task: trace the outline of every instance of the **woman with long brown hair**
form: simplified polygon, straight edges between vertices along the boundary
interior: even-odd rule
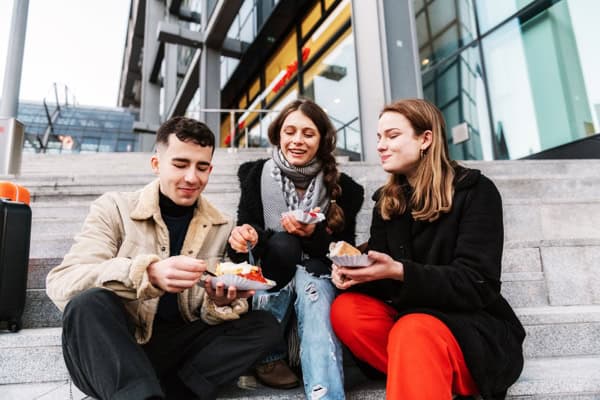
[[[306,396],[310,399],[344,399],[341,344],[332,331],[329,316],[330,305],[337,293],[329,278],[331,262],[326,258],[330,242],[342,240],[354,243],[356,216],[363,202],[364,189],[347,175],[338,171],[334,154],[337,133],[324,110],[311,100],[299,99],[287,105],[269,126],[268,136],[273,146],[272,159],[249,162],[241,165],[238,173],[241,189],[236,226],[229,239],[229,256],[235,261],[246,260],[249,242],[253,254],[260,259],[264,275],[277,282],[277,286],[268,292],[257,293],[253,300],[253,308],[271,311],[282,324],[286,323],[293,303],[298,321],[298,334],[300,341],[300,360]],[[280,388],[287,388],[298,385],[298,380],[283,360],[286,354],[286,347],[283,343],[279,349],[269,356],[256,370],[257,378],[267,385]],[[320,210],[326,218],[319,222],[298,220],[290,211],[311,211]]]
[[[464,168],[449,160],[443,116],[433,104],[419,99],[406,99],[387,105],[380,114],[377,133],[378,151],[383,169],[390,174],[387,183],[376,192],[368,254],[373,264],[364,268],[333,265],[332,280],[339,289],[347,290],[333,302],[331,314],[333,328],[340,339],[359,360],[387,375],[387,399],[452,399],[454,395],[467,396],[480,395],[485,399],[504,398],[507,389],[518,377],[523,366],[522,343],[526,332],[500,292],[501,261],[503,242],[502,199],[494,184],[477,170]]]

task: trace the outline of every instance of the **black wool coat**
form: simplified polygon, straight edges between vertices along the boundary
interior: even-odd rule
[[[452,209],[434,222],[415,221],[409,211],[385,222],[376,207],[373,212],[369,248],[387,254],[404,265],[404,281],[382,280],[355,286],[354,289],[387,302],[399,311],[399,316],[417,312],[433,315],[445,323],[453,333],[462,350],[468,367],[484,399],[503,399],[507,389],[520,375],[523,366],[522,343],[526,333],[507,301],[500,295],[501,260],[503,245],[503,221],[501,197],[495,185],[478,171],[458,167]],[[379,199],[380,191],[374,194],[374,200]]]
[[[362,205],[364,198],[364,188],[347,175],[341,172],[338,181],[343,194],[335,201],[343,210],[345,218],[344,229],[340,232],[328,233],[326,229],[326,220],[318,223],[312,236],[301,239],[303,252],[313,258],[325,259],[329,249],[329,244],[333,241],[344,240],[354,245],[355,239],[356,216]],[[261,194],[261,176],[264,165],[267,159],[245,162],[239,167],[238,176],[240,183],[241,192],[237,216],[237,225],[249,224],[257,231],[259,239],[253,250],[253,254],[260,259],[264,255],[269,237],[275,232],[265,227]],[[235,262],[240,262],[247,258],[246,254],[238,253],[228,245],[227,250],[229,257]]]

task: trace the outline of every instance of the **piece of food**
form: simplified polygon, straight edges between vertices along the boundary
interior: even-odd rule
[[[361,255],[360,250],[355,247],[344,241],[340,241],[336,242],[333,242],[330,244],[329,253],[330,256],[350,256]]]
[[[263,276],[261,268],[256,266],[251,265],[245,262],[238,264],[230,262],[219,263],[216,267],[216,274],[217,276],[229,274],[233,275],[237,275],[243,278],[263,283],[269,283],[269,281]]]

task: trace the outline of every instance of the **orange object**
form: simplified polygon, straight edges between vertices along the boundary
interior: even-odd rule
[[[404,315],[396,321],[397,311],[383,302],[366,295],[355,293],[343,293],[333,303],[331,309],[331,320],[333,329],[341,341],[346,344],[354,355],[387,375],[386,398],[390,400],[433,399],[452,399],[453,393],[465,396],[478,394],[478,389],[467,367],[462,351],[450,330],[442,321],[428,314],[417,313]]]
[[[22,186],[9,181],[0,181],[0,198],[7,198],[13,201],[20,202],[30,205],[30,194],[29,190]]]

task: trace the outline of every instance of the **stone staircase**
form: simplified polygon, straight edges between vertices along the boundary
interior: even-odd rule
[[[600,399],[600,278],[593,270],[600,267],[600,174],[600,160],[524,161],[470,162],[464,164],[481,170],[495,182],[503,196],[505,227],[505,243],[502,292],[515,309],[527,331],[524,347],[526,362],[522,377],[509,391],[510,399]],[[148,153],[112,154],[76,155],[24,155],[22,174],[15,180],[31,189],[32,195],[33,225],[24,329],[18,333],[0,333],[0,399],[63,399],[84,397],[76,388],[70,386],[60,347],[60,314],[45,294],[45,277],[49,269],[57,265],[68,250],[88,211],[90,201],[109,190],[136,190],[152,179]],[[240,162],[267,156],[263,149],[250,149],[232,153],[218,148],[214,157],[215,169],[204,194],[221,209],[234,216],[239,196],[236,172]],[[340,160],[340,167],[366,188],[367,198],[359,215],[357,231],[358,242],[366,241],[373,205],[370,195],[386,178],[378,165]],[[349,399],[380,399],[385,397],[382,383],[367,381],[351,367],[347,377]],[[220,396],[225,399],[242,399],[305,398],[300,390],[279,391],[262,388],[251,392],[227,387]]]

